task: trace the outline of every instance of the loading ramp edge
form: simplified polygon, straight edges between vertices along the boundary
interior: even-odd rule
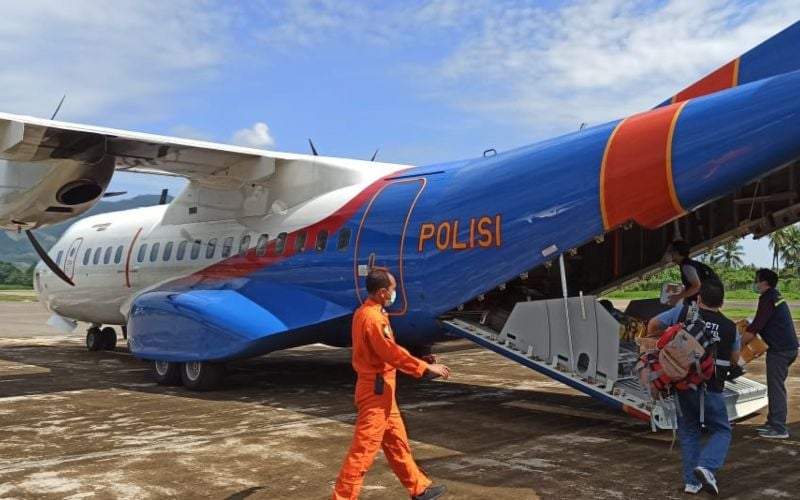
[[[443,326],[450,332],[477,344],[592,397],[614,408],[648,423],[656,428],[665,430],[672,429],[673,417],[668,409],[660,405],[653,406],[649,398],[644,398],[644,392],[637,382],[631,379],[619,379],[609,388],[607,383],[592,383],[568,371],[561,371],[558,365],[537,360],[514,348],[512,344],[508,346],[498,340],[498,333],[479,324],[455,318],[441,320]],[[740,377],[734,386],[747,388],[749,392],[741,396],[726,389],[726,404],[731,421],[742,418],[767,406],[766,387],[757,382]],[[670,396],[667,406],[672,406]]]

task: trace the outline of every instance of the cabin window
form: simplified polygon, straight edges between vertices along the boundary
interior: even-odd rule
[[[95,249],[95,250],[93,258],[93,265],[97,265],[99,264],[102,251],[102,250],[101,246]]]
[[[195,240],[192,247],[191,252],[191,259],[194,260],[198,258],[199,256],[202,245],[202,241],[200,240]]]
[[[345,251],[349,246],[351,235],[351,231],[349,228],[345,228],[340,230],[337,244],[337,249],[340,251]]]
[[[210,259],[214,257],[217,245],[217,238],[213,238],[208,241],[206,252],[206,258]]]
[[[64,253],[63,251],[59,251],[57,255],[56,264],[59,268],[61,265],[61,261],[63,257]]]
[[[173,246],[173,243],[174,242],[170,241],[165,244],[164,251],[162,257],[162,261],[167,261],[171,258]]]
[[[157,260],[159,252],[160,247],[160,243],[156,241],[152,246],[149,259],[151,262],[155,262]]]
[[[256,251],[256,255],[260,257],[263,256],[266,252],[267,245],[269,240],[269,234],[262,234],[259,238],[257,242]]]
[[[229,257],[231,253],[234,239],[233,237],[229,237],[224,240],[222,247],[222,251],[221,256],[223,258]]]
[[[122,256],[124,249],[123,245],[119,245],[116,250],[114,258],[114,263],[118,265],[121,261]]]
[[[185,255],[187,245],[187,241],[181,241],[178,245],[178,246],[176,254],[176,259],[179,260],[183,260]]]
[[[315,250],[319,253],[324,251],[327,244],[328,236],[328,230],[322,230],[317,233],[315,246]]]
[[[147,249],[147,244],[142,244],[139,249],[138,251],[137,258],[137,262],[143,262]]]
[[[113,250],[113,247],[109,246],[110,247],[107,247],[104,254],[103,261],[104,265],[106,265],[110,264]]]
[[[244,257],[247,253],[251,239],[250,235],[246,235],[242,237],[239,247],[239,255]]]
[[[283,232],[278,235],[276,243],[275,250],[276,255],[280,255],[284,252],[287,236],[287,232]]]
[[[295,253],[300,253],[304,251],[306,243],[307,237],[307,231],[302,231],[296,235],[294,247]]]
[[[90,260],[92,249],[90,248],[86,249],[86,250],[84,254],[83,261],[83,265],[86,266],[88,265]]]

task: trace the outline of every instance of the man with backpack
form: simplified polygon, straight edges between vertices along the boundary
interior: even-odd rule
[[[684,287],[683,292],[670,296],[670,305],[674,306],[681,302],[688,305],[697,301],[697,296],[700,290],[701,285],[706,279],[717,278],[716,274],[708,265],[694,260],[689,257],[690,247],[688,243],[682,240],[674,240],[667,248],[665,252],[665,260],[674,263],[680,267],[681,281]]]
[[[737,334],[736,325],[720,312],[724,297],[724,287],[718,279],[712,278],[704,281],[699,290],[697,318],[688,318],[692,308],[686,305],[679,305],[651,319],[648,325],[648,336],[654,336],[671,326],[679,323],[690,325],[688,331],[694,333],[697,329],[693,327],[700,321],[700,339],[706,344],[704,361],[709,357],[713,357],[714,370],[709,373],[708,378],[696,384],[680,383],[673,387],[677,413],[677,432],[680,442],[684,471],[685,492],[694,494],[703,489],[715,495],[719,494],[715,474],[723,465],[731,439],[731,429],[723,395],[724,385],[734,348]],[[710,431],[705,446],[701,446],[702,424]]]

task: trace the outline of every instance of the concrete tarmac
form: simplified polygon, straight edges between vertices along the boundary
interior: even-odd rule
[[[65,337],[44,325],[48,315],[35,303],[0,303],[0,498],[108,498],[327,499],[351,439],[355,414],[352,402],[354,379],[347,350],[310,346],[233,364],[222,391],[196,394],[179,387],[161,387],[151,381],[148,365],[129,355],[122,340],[116,351],[89,353],[84,348],[83,332]],[[678,445],[670,452],[671,432],[652,433],[647,425],[464,340],[439,345],[440,360],[452,367],[451,381],[400,380],[399,399],[416,459],[436,482],[448,485],[452,499],[684,498]],[[791,439],[777,442],[759,438],[752,428],[764,422],[765,412],[736,425],[728,461],[718,475],[723,498],[795,498],[800,488],[800,369],[794,365],[789,379]],[[409,498],[380,454],[366,478],[361,499]],[[764,382],[763,359],[750,366],[748,376]]]

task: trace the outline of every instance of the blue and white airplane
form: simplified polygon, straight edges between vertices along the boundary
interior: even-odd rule
[[[74,217],[98,202],[115,170],[183,176],[191,182],[170,204],[94,216],[74,223],[35,269],[35,288],[46,308],[64,319],[91,322],[86,345],[92,350],[115,345],[116,335],[101,325],[125,325],[130,351],[137,357],[152,361],[156,381],[203,389],[218,381],[221,363],[312,343],[346,346],[350,341],[349,323],[354,309],[365,300],[364,277],[371,266],[385,266],[397,276],[397,301],[389,310],[399,343],[418,350],[446,338],[439,318],[452,312],[487,309],[513,290],[529,299],[556,295],[533,276],[564,253],[580,254],[580,248],[632,224],[654,230],[800,159],[800,24],[795,24],[649,111],[506,152],[439,164],[416,166],[273,152],[80,125],[0,113],[0,228],[27,231]]]

